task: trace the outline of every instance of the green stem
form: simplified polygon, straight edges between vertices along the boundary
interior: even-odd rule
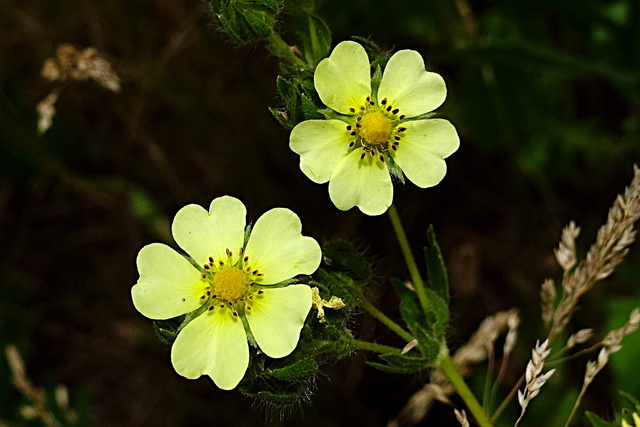
[[[304,61],[293,53],[290,46],[283,40],[279,34],[274,31],[271,35],[269,39],[269,49],[271,53],[290,62],[291,63],[303,67],[307,67]]]
[[[493,427],[486,414],[458,371],[453,364],[448,353],[448,349],[446,352],[442,353],[439,359],[439,364],[438,368],[444,373],[456,390],[458,394],[463,400],[478,424],[482,427]]]
[[[357,349],[363,350],[367,350],[380,353],[386,353],[395,352],[399,354],[400,350],[394,347],[373,343],[356,339],[355,342]]]
[[[419,272],[417,265],[410,248],[407,237],[396,209],[393,204],[389,208],[388,213],[406,262],[412,281],[414,287],[424,313],[430,313],[430,305],[427,299],[424,284]]]
[[[409,332],[405,331],[402,327],[392,320],[379,310],[367,301],[361,298],[359,305],[368,312],[375,318],[388,327],[397,334],[408,342],[413,340],[414,338]]]

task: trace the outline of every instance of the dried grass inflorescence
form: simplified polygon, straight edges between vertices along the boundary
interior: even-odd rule
[[[472,365],[485,361],[493,352],[493,348],[498,337],[506,332],[505,343],[503,349],[503,359],[505,364],[508,359],[509,354],[512,350],[517,336],[516,330],[520,322],[518,310],[513,309],[508,311],[499,312],[492,316],[486,318],[464,346],[457,350],[451,360],[461,375],[466,376],[472,372]],[[396,419],[389,423],[389,427],[401,425],[413,425],[418,423],[424,418],[435,401],[450,403],[448,397],[456,391],[444,374],[438,370],[432,373],[429,383],[411,397]]]
[[[15,346],[11,345],[6,347],[5,352],[8,363],[12,376],[12,385],[31,403],[20,407],[20,414],[27,420],[39,421],[43,425],[49,427],[56,427],[75,423],[77,420],[77,414],[69,408],[69,400],[67,388],[62,385],[58,385],[55,391],[55,404],[65,418],[63,423],[56,419],[47,401],[47,397],[43,388],[35,386],[26,374],[26,368],[23,360],[19,352]]]
[[[62,84],[68,81],[82,81],[92,79],[106,89],[116,92],[120,91],[120,79],[113,69],[110,62],[100,56],[97,50],[92,47],[80,50],[68,44],[61,44],[57,48],[55,57],[46,59],[41,70],[41,76],[51,81],[59,83],[43,100],[39,102],[36,109],[39,117],[38,124],[38,132],[43,133],[51,126],[53,118],[56,112],[55,105],[62,90]]]
[[[463,410],[460,411],[456,409],[454,409],[454,413],[457,419],[461,426],[462,427],[470,427],[470,424],[467,418],[466,412]]]
[[[551,342],[561,332],[565,329],[577,307],[580,297],[590,290],[597,282],[609,276],[628,252],[628,247],[634,242],[636,233],[633,225],[640,217],[640,169],[634,165],[634,177],[624,193],[617,197],[613,206],[609,212],[606,223],[598,231],[596,241],[589,250],[584,260],[577,264],[575,242],[580,230],[573,222],[564,229],[559,247],[556,251],[556,258],[564,271],[564,276],[562,285],[563,291],[560,301],[554,307],[555,293],[555,286],[548,280],[543,283],[541,292],[542,302],[542,316],[545,323],[551,323],[551,329],[549,335]]]
[[[524,414],[528,405],[533,398],[538,395],[541,388],[554,373],[555,369],[550,370],[544,374],[541,373],[546,359],[550,353],[550,348],[547,348],[550,341],[546,340],[541,345],[538,341],[532,352],[532,357],[526,366],[525,377],[526,383],[523,391],[518,390],[518,400],[521,407],[521,414],[515,424],[517,426]]]

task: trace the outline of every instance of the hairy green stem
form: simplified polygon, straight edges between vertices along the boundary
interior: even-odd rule
[[[281,58],[286,60],[295,65],[306,67],[305,63],[302,59],[295,55],[290,46],[283,40],[279,34],[273,31],[269,39],[269,49],[271,53]]]
[[[409,332],[405,331],[402,327],[392,320],[379,310],[367,301],[361,298],[359,305],[375,318],[408,342],[413,340],[414,338]]]
[[[367,350],[375,352],[380,353],[400,352],[400,350],[394,347],[373,343],[356,339],[355,342],[356,348],[362,350]]]
[[[389,209],[388,213],[406,262],[412,281],[412,283],[417,295],[424,313],[428,313],[430,310],[430,305],[427,299],[424,283],[421,277],[414,257],[412,253],[403,227],[395,206],[392,204]]]
[[[478,424],[482,427],[492,427],[492,425],[483,409],[467,385],[462,377],[453,364],[447,351],[440,355],[438,362],[438,368],[444,373],[456,390],[458,394],[463,400]]]

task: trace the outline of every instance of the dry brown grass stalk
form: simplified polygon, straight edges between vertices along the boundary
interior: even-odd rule
[[[470,338],[468,342],[453,355],[452,361],[462,376],[467,376],[471,373],[473,365],[486,360],[498,337],[506,331],[511,331],[516,328],[519,323],[519,315],[517,310],[513,309],[508,311],[499,312],[492,316],[486,318],[481,324],[478,329]],[[414,425],[418,423],[424,418],[435,401],[439,401],[450,404],[448,397],[456,391],[441,371],[437,370],[431,374],[430,382],[412,396],[396,418],[389,423],[388,427],[394,427],[402,425]],[[511,332],[512,336],[509,341],[515,340],[515,333]],[[507,348],[511,348],[511,344]]]
[[[625,189],[624,193],[618,196],[609,212],[606,223],[598,231],[596,241],[589,250],[585,259],[576,265],[575,249],[575,240],[579,233],[579,228],[572,222],[564,229],[559,247],[556,251],[556,257],[565,272],[562,286],[563,290],[561,299],[557,306],[551,309],[552,315],[548,311],[552,293],[549,282],[545,281],[541,292],[543,303],[543,320],[550,319],[551,325],[549,340],[551,341],[564,330],[576,310],[580,297],[590,290],[597,282],[609,276],[628,252],[628,247],[634,242],[636,233],[633,225],[640,217],[640,170],[634,165],[634,176],[629,186]]]
[[[618,351],[622,348],[622,340],[627,336],[637,330],[640,325],[640,309],[637,308],[632,311],[628,322],[620,328],[609,332],[601,342],[603,347],[600,351],[596,360],[592,360],[587,363],[582,387],[579,395],[575,403],[571,413],[565,425],[568,426],[573,418],[589,385],[590,385],[595,377],[607,364],[610,355]]]
[[[30,405],[25,405],[20,408],[21,415],[27,420],[40,421],[45,427],[57,427],[62,425],[55,417],[48,407],[47,398],[43,388],[35,386],[26,374],[26,368],[23,360],[19,352],[15,346],[10,345],[5,348],[5,353],[12,376],[12,384],[26,399],[30,401]],[[67,388],[61,385],[56,388],[55,395],[55,402],[62,411],[66,419],[65,425],[75,422],[77,418],[76,414],[68,406],[69,401]]]

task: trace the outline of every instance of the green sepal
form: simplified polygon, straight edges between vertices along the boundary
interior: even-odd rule
[[[300,393],[276,393],[264,390],[256,393],[255,396],[259,398],[264,402],[270,405],[281,408],[290,406],[295,404],[299,402],[302,397]]]
[[[172,328],[163,327],[156,321],[154,321],[153,324],[154,331],[157,337],[163,342],[167,344],[172,343],[176,339],[178,334],[176,330]]]
[[[354,247],[351,243],[345,240],[334,240],[324,244],[323,251],[324,263],[332,268],[343,272],[356,281],[363,282],[368,282],[372,275],[371,265],[367,261]]]
[[[449,300],[449,290],[447,273],[441,251],[437,242],[434,230],[433,225],[429,225],[427,232],[427,245],[424,249],[425,258],[427,269],[427,279],[430,287],[448,306]]]
[[[401,184],[405,184],[404,174],[401,169],[393,159],[393,158],[388,151],[384,153],[385,157],[385,162],[388,169],[392,177],[398,180]]]
[[[319,368],[317,364],[312,358],[303,358],[289,365],[280,368],[272,369],[266,371],[267,375],[280,380],[294,382],[306,380],[314,376]]]

